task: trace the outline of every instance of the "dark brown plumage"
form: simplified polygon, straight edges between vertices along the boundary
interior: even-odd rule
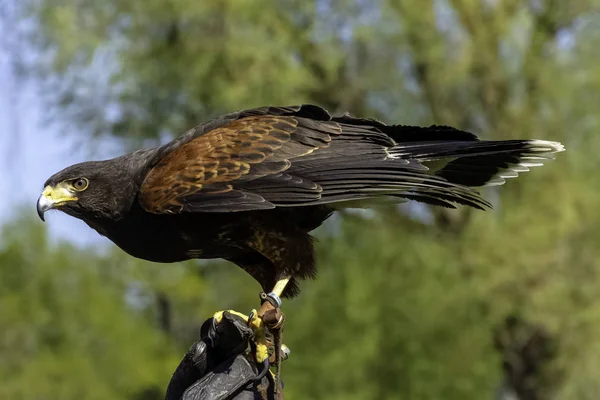
[[[309,232],[321,224],[333,211],[335,205],[342,207],[352,203],[384,196],[401,200],[414,200],[446,207],[462,204],[481,209],[490,206],[471,187],[503,183],[503,178],[515,176],[564,149],[559,143],[536,140],[480,141],[473,134],[448,127],[389,126],[377,121],[344,116],[332,117],[320,107],[306,105],[291,107],[266,107],[233,113],[200,125],[166,145],[125,155],[111,160],[81,163],[67,168],[49,178],[38,204],[40,217],[47,209],[57,208],[82,220],[133,256],[157,262],[172,262],[194,258],[226,258],[250,273],[267,292],[281,277],[306,278],[316,274],[313,246]],[[299,291],[293,278],[283,295],[291,296]]]

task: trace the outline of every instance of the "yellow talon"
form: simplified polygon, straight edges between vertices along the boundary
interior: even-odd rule
[[[217,324],[221,322],[223,318],[223,314],[226,312],[237,316],[243,319],[253,331],[255,335],[254,341],[256,346],[255,358],[258,363],[262,363],[265,359],[269,358],[267,342],[266,341],[266,331],[262,320],[258,315],[256,310],[251,310],[251,317],[233,310],[223,310],[215,313],[213,317]]]
[[[226,311],[217,311],[213,316],[214,319],[217,324],[221,322],[223,317],[223,313]]]
[[[257,362],[259,363],[263,363],[264,361],[265,360],[269,358],[268,349],[267,345],[262,342],[257,342],[256,345],[256,352],[255,357]]]
[[[214,319],[217,324],[221,322],[224,313],[227,312],[231,314],[235,315],[241,318],[248,323],[249,317],[246,315],[241,313],[234,310],[223,310],[215,313],[213,316]]]
[[[251,315],[252,316],[250,320],[248,320],[248,326],[254,331],[255,335],[254,341],[256,346],[255,358],[258,363],[262,363],[264,360],[269,358],[268,349],[266,342],[266,333],[264,324],[262,320],[258,315],[257,310],[252,310]]]
[[[247,323],[250,328],[256,331],[256,330],[260,329],[263,325],[263,323],[262,319],[258,317],[257,310],[253,309],[250,314],[252,318],[248,319],[247,318]]]

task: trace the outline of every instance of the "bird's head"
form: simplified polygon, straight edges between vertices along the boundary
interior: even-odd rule
[[[45,212],[51,209],[56,209],[64,212],[69,215],[85,220],[98,219],[118,219],[123,213],[129,209],[135,196],[136,186],[132,180],[128,170],[118,162],[119,159],[85,162],[68,167],[50,177],[44,185],[44,189],[37,202],[37,213],[43,221]]]

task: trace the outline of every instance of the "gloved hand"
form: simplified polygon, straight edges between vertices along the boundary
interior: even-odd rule
[[[206,320],[201,329],[201,339],[190,348],[175,371],[168,386],[165,400],[253,400],[257,399],[268,400],[283,400],[283,391],[279,389],[276,398],[273,393],[274,381],[272,376],[268,369],[268,365],[257,365],[253,358],[246,355],[253,336],[253,332],[242,318],[224,311],[222,320],[217,324],[213,318]]]

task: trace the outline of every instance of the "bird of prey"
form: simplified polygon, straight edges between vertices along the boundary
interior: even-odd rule
[[[473,134],[446,126],[423,127],[385,124],[372,119],[355,118],[347,114],[335,118],[314,104],[285,107],[263,107],[232,113],[199,125],[167,144],[155,148],[141,150],[109,160],[84,162],[69,167],[48,178],[37,204],[37,211],[43,221],[45,211],[55,208],[82,220],[131,255],[146,260],[167,263],[196,258],[223,258],[237,264],[261,284],[264,291],[290,298],[298,293],[297,279],[314,278],[316,271],[313,243],[309,233],[330,216],[335,209],[384,197],[404,201],[410,200],[452,208],[457,204],[483,209],[491,206],[472,188],[503,183],[505,179],[538,165],[564,149],[560,143],[541,140],[483,141]]]

